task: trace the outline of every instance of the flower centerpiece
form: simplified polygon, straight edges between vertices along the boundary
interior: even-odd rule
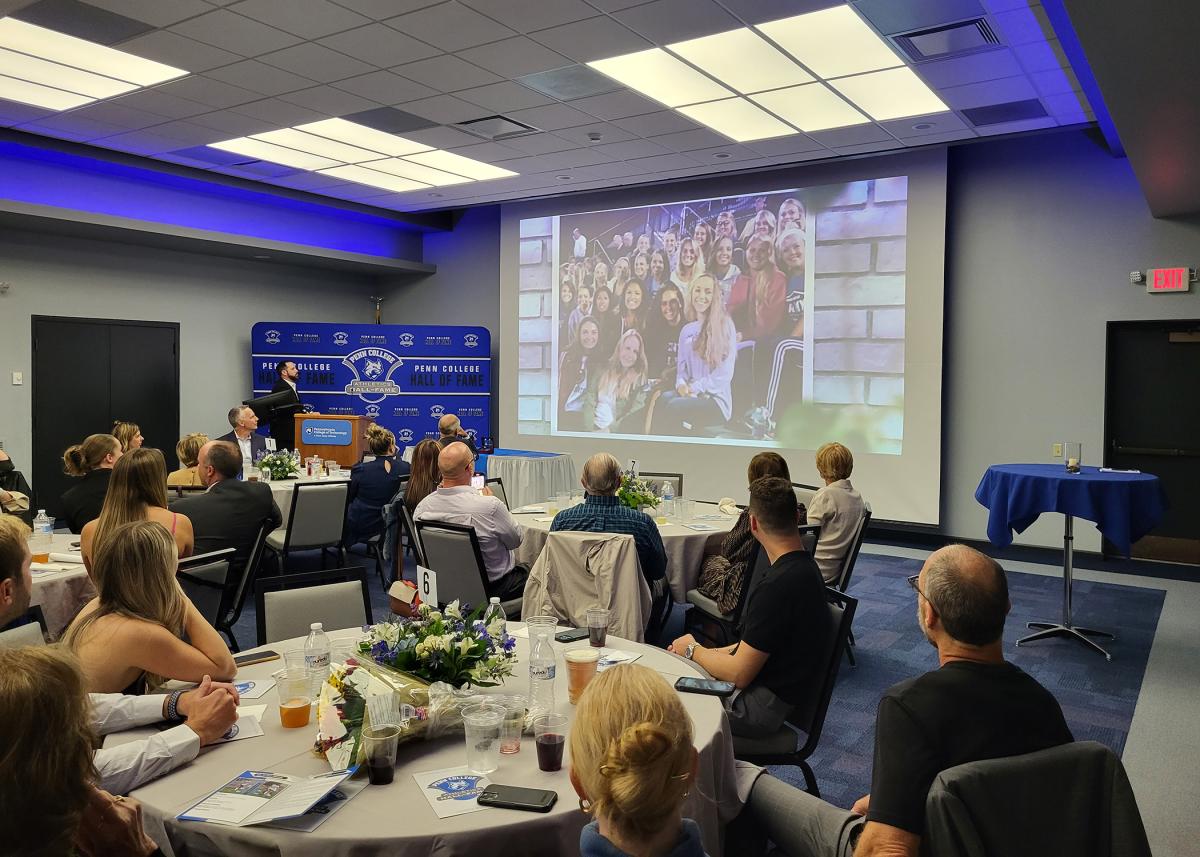
[[[256,462],[259,469],[269,474],[271,480],[278,480],[300,475],[299,458],[298,453],[285,450],[273,452],[261,452]]]
[[[657,506],[661,502],[661,498],[656,494],[647,481],[628,472],[622,474],[618,497],[622,505],[637,510],[647,507]]]

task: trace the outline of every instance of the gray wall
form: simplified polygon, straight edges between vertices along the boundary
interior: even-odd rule
[[[225,414],[229,406],[250,394],[249,339],[251,324],[263,320],[371,322],[374,313],[367,296],[373,292],[372,277],[224,258],[121,244],[10,230],[0,232],[0,282],[10,283],[9,293],[0,296],[0,440],[28,474],[31,455],[31,314],[180,322],[181,362],[181,432],[226,433]],[[172,449],[177,438],[147,438],[150,444]],[[24,372],[25,386],[12,386],[11,372]],[[98,428],[80,427],[80,437]]]

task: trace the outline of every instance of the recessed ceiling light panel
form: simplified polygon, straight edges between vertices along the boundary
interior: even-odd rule
[[[186,75],[187,71],[25,22],[11,17],[0,18],[0,47],[21,53],[135,84],[140,87],[149,86]]]
[[[296,126],[297,130],[395,157],[426,151],[430,151],[433,147],[363,125],[338,118],[334,118]]]
[[[738,142],[743,142],[783,136],[797,133],[795,129],[743,98],[733,98],[708,103],[679,107],[679,112],[708,127]]]
[[[0,48],[0,74],[96,99],[107,98],[137,89],[138,85],[95,74]]]
[[[472,179],[440,170],[404,159],[398,158],[392,158],[366,164],[370,169],[382,171],[401,177],[421,182],[433,186],[446,186],[471,182]]]
[[[667,45],[668,50],[672,51],[727,85],[744,94],[796,85],[811,82],[814,78],[794,61],[750,29],[742,28],[735,30]]]
[[[356,163],[383,159],[383,154],[290,128],[252,135],[252,138],[285,147],[347,163]]]
[[[869,123],[867,117],[820,83],[814,83],[750,96],[752,100],[804,131],[809,132]]]
[[[251,138],[238,138],[210,144],[211,147],[300,169],[315,170],[337,166],[338,161]]]
[[[475,180],[487,180],[513,176],[518,174],[509,170],[439,149],[427,152],[410,155],[404,159]]]
[[[326,169],[318,170],[323,174],[332,176],[356,183],[379,188],[395,192],[405,192],[413,190],[427,189],[429,185],[419,182],[383,173],[363,166],[353,165],[344,165]]]
[[[874,119],[880,121],[944,112],[949,109],[933,91],[909,68],[903,67],[833,80],[830,84]]]
[[[726,98],[734,94],[725,87],[660,48],[652,48],[630,54],[589,62],[589,66],[640,93],[671,107]]]
[[[814,73],[824,79],[901,66],[902,61],[886,42],[867,25],[849,5],[842,5],[775,21],[756,25],[757,29],[782,47]]]
[[[0,75],[0,99],[18,102],[57,111],[66,110],[92,102],[93,98],[30,82]]]

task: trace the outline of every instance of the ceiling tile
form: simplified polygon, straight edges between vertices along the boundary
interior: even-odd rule
[[[43,120],[19,126],[23,130],[49,137],[77,142],[86,142],[94,138],[86,124],[80,127],[64,127],[44,124],[54,120],[57,116],[52,116]]]
[[[388,71],[379,71],[339,81],[335,85],[338,89],[347,91],[385,105],[392,105],[438,94],[435,90]]]
[[[85,0],[88,4],[159,27],[168,26],[184,19],[212,11],[211,6],[201,0]]]
[[[626,162],[636,167],[641,172],[659,172],[668,170],[692,168],[700,165],[698,161],[688,156],[681,154],[667,154],[632,160]]]
[[[6,101],[0,101],[0,124],[9,125],[15,125],[23,122],[34,121],[55,115],[53,111],[46,110],[29,105]]]
[[[167,30],[158,30],[120,44],[119,49],[144,58],[165,63],[194,72],[200,72],[238,61],[242,57],[228,51],[202,43]]]
[[[441,51],[382,24],[375,23],[319,39],[320,44],[382,68],[387,68],[437,55]]]
[[[296,44],[300,38],[223,9],[211,12],[171,26],[170,30],[208,44],[229,50],[247,58]]]
[[[614,120],[661,111],[661,105],[629,90],[620,90],[613,92],[570,101],[571,106],[604,120]]]
[[[149,112],[169,118],[183,118],[204,113],[211,112],[211,107],[185,98],[179,97],[156,88],[136,91],[106,102]]]
[[[405,137],[427,145],[445,149],[470,145],[479,142],[479,138],[475,136],[451,127],[440,126],[406,133]]]
[[[1002,134],[1017,133],[1046,128],[1057,127],[1057,121],[1052,117],[1042,117],[1044,118],[1030,119],[984,126],[975,130],[981,136],[993,136]]]
[[[521,156],[521,152],[510,148],[504,144],[493,142],[476,142],[475,144],[454,148],[453,153],[491,164]]]
[[[466,5],[519,31],[524,32],[550,27],[594,16],[596,10],[581,0],[555,0],[551,3],[544,0],[462,0]]]
[[[601,143],[621,142],[633,139],[638,136],[612,123],[591,123],[591,124],[556,130],[557,135],[580,145],[594,145]],[[599,134],[599,139],[593,140],[590,135]]]
[[[590,0],[591,4],[596,8],[604,12],[612,12],[638,5],[647,1],[645,0]]]
[[[614,13],[614,17],[631,29],[660,44],[679,41],[726,31],[740,27],[741,23],[712,0],[655,0],[655,1]]]
[[[387,20],[388,25],[447,51],[455,51],[516,35],[511,29],[469,8],[456,0],[451,1]]]
[[[637,174],[641,172],[639,168],[624,162],[619,161],[612,163],[605,163],[586,166],[568,167],[573,182],[583,182],[604,179],[615,179]]]
[[[489,115],[488,110],[449,95],[440,95],[403,104],[403,110],[442,124],[451,124],[471,119],[477,119]]]
[[[880,127],[872,123],[834,129],[812,132],[808,135],[816,142],[830,148],[840,148],[849,146],[888,141],[894,138]]]
[[[558,136],[547,133],[542,133],[511,139],[505,141],[505,145],[527,155],[539,155],[571,148],[578,144],[565,140]]]
[[[1070,68],[1033,73],[1029,76],[1039,94],[1045,96],[1075,92],[1081,88],[1079,81],[1075,74]]]
[[[944,112],[925,116],[906,117],[902,119],[885,121],[879,124],[889,133],[896,137],[905,138],[916,137],[954,132],[968,129],[968,125],[956,114],[952,112]],[[918,125],[923,127],[917,128],[913,127]]]
[[[894,140],[839,147],[834,150],[838,155],[851,155],[868,154],[890,150],[904,147],[904,143]]]
[[[231,11],[241,14],[306,39],[314,39],[369,23],[369,19],[325,0],[288,0],[284,3],[274,0],[245,0],[229,7]]]
[[[252,117],[230,111],[213,111],[215,112],[192,117],[188,121],[201,126],[211,128],[223,132],[223,139],[229,139],[234,137],[247,136],[276,129],[280,127],[278,123],[259,117]]]
[[[493,111],[504,112],[551,104],[552,100],[541,94],[510,81],[505,81],[486,86],[457,92],[455,96]]]
[[[887,35],[934,27],[948,23],[982,16],[985,11],[977,0],[906,0],[902,4],[891,0],[855,0],[856,9],[881,33]]]
[[[762,155],[748,146],[734,143],[727,143],[723,145],[705,149],[693,150],[688,152],[690,157],[698,159],[703,163],[710,164],[717,168],[725,168],[732,163],[742,162],[762,159]],[[716,154],[729,155],[729,158],[714,158]]]
[[[977,135],[969,129],[958,130],[905,138],[902,142],[907,147],[912,147],[943,144],[949,142],[974,139]]]
[[[113,45],[149,31],[154,27],[148,23],[74,0],[41,0],[18,10],[15,16],[28,23],[104,45]]]
[[[826,148],[803,133],[791,136],[751,142],[747,145],[755,151],[766,156],[779,157],[825,149]]]
[[[1046,95],[1042,100],[1047,109],[1056,117],[1061,119],[1066,115],[1074,121],[1081,121],[1078,117],[1086,115],[1087,105],[1083,98],[1082,93],[1075,92]]]
[[[293,127],[297,125],[329,118],[327,114],[305,107],[275,98],[269,98],[232,108],[234,112],[252,117],[271,121],[275,128]]]
[[[444,55],[396,67],[394,71],[406,77],[431,87],[442,92],[448,92],[480,86],[500,81],[501,77],[450,55]]]
[[[670,110],[663,110],[658,112],[619,120],[616,124],[636,135],[646,137],[695,129],[700,126],[680,114]]]
[[[319,86],[279,96],[281,100],[308,108],[330,116],[338,117],[379,106],[378,102],[329,86]]]
[[[1015,76],[997,80],[940,89],[939,94],[948,106],[954,109],[970,108],[1035,98],[1038,94],[1026,76]]]
[[[190,75],[156,87],[157,91],[184,98],[215,108],[225,108],[258,100],[260,94],[202,75]]]
[[[317,44],[311,42],[302,44],[261,57],[263,62],[324,82],[330,82],[373,71],[373,67],[365,63]]]
[[[625,160],[648,157],[656,155],[670,153],[669,149],[649,140],[633,139],[627,141],[595,145],[594,149],[610,157]]]
[[[588,19],[537,31],[530,36],[547,47],[574,60],[581,62],[616,56],[650,47],[650,42],[611,18],[605,17],[595,17]]]
[[[571,60],[523,36],[520,36],[457,52],[459,56],[475,64],[508,78],[513,78],[558,68],[572,64]]]
[[[748,24],[763,23],[843,4],[845,0],[722,0],[723,5]]]
[[[105,122],[78,115],[77,110],[52,116],[20,126],[20,130],[36,133],[48,133],[57,137],[61,131],[76,140],[88,140],[121,133],[129,129],[121,125]]]
[[[593,117],[560,103],[554,103],[508,113],[509,118],[540,129],[551,131],[594,123]]]
[[[989,51],[957,58],[938,61],[925,62],[918,65],[913,68],[925,82],[936,89],[1002,78],[1022,74],[1022,67],[1012,52],[1006,49]]]
[[[1011,45],[1017,45],[1035,42],[1043,42],[1056,36],[1043,8],[1039,6],[1020,8],[1011,11],[994,14],[991,19],[997,27],[1004,42]]]
[[[159,134],[149,130],[138,130],[99,139],[97,143],[105,147],[142,154],[155,154],[180,148],[187,145],[187,141],[172,135]]]
[[[691,130],[653,136],[654,141],[672,150],[681,152],[725,145],[732,145],[728,139],[721,135],[706,128],[698,128]]]
[[[206,76],[242,87],[264,95],[276,95],[311,87],[315,81],[251,59],[243,61],[209,71]]]
[[[193,123],[191,120],[175,120],[154,127],[152,132],[177,138],[193,145],[205,145],[228,138],[221,131]]]
[[[1026,71],[1033,72],[1052,70],[1068,66],[1058,39],[1040,43],[1033,43],[1015,46],[1012,50]]]
[[[121,130],[131,130],[160,124],[169,121],[168,117],[132,107],[111,100],[99,102],[76,109],[70,114],[114,125],[118,129],[111,133],[117,133]]]

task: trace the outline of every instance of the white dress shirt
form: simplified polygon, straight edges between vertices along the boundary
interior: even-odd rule
[[[440,521],[475,528],[489,580],[494,582],[505,576],[513,567],[512,550],[521,544],[522,530],[505,505],[498,497],[481,494],[469,485],[438,489],[420,501],[413,513],[414,521]]]
[[[814,558],[827,584],[835,583],[843,560],[853,541],[865,508],[862,497],[853,487],[848,479],[834,481],[817,491],[807,508],[807,523],[821,525],[820,537],[816,546]]]
[[[94,764],[101,778],[100,787],[114,794],[122,795],[195,759],[200,751],[200,738],[191,728],[181,725],[144,739],[109,748],[97,749],[94,754]],[[159,694],[141,696],[91,693],[89,697],[92,726],[100,736],[163,721],[163,708],[166,697]]]
[[[241,452],[243,460],[243,469],[247,470],[253,465],[252,440],[250,434],[243,438],[235,432],[234,434]]]

